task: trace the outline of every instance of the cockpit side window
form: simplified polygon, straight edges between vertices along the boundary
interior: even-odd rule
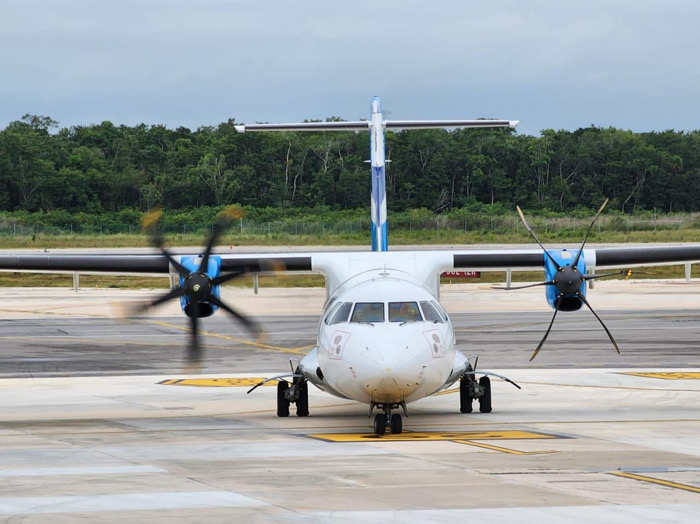
[[[378,322],[384,322],[384,304],[380,302],[376,303],[357,302],[355,306],[351,319],[351,322],[367,322],[371,323]]]
[[[350,312],[352,308],[353,304],[352,302],[344,302],[341,307],[337,309],[337,310],[331,319],[330,322],[331,325],[347,322]]]
[[[420,303],[424,316],[425,320],[428,322],[440,323],[444,323],[443,319],[435,308],[430,302],[426,301],[421,301]]]
[[[327,314],[324,319],[324,323],[327,325],[329,324],[331,319],[342,303],[337,303],[332,306]]]
[[[389,302],[389,322],[419,322],[423,320],[417,302]]]
[[[443,321],[447,322],[448,318],[447,314],[443,308],[438,302],[433,300],[434,301],[430,301],[430,302],[435,308],[439,314]]]

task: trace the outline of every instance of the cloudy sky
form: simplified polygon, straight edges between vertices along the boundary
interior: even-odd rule
[[[28,113],[53,117],[62,127],[102,122],[164,124],[170,127],[213,125],[233,117],[238,122],[288,122],[337,116],[347,119],[368,118],[371,96],[380,95],[389,119],[495,117],[521,120],[519,132],[533,135],[546,128],[573,130],[591,124],[637,130],[700,129],[700,3],[695,0],[591,0],[584,2],[510,0],[494,1],[446,0],[348,0],[344,2],[312,0],[3,0],[0,9],[0,128]]]

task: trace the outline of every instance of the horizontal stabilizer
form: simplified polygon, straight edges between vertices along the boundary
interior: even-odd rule
[[[340,122],[313,122],[295,123],[235,125],[236,131],[242,133],[247,132],[266,131],[368,131],[371,126],[371,121],[342,121]],[[442,128],[450,129],[459,128],[499,128],[506,127],[515,128],[520,121],[498,120],[398,120],[396,121],[384,121],[383,124],[386,129],[397,130],[425,129]]]
[[[500,120],[489,120],[483,119],[481,120],[404,120],[386,121],[385,124],[386,129],[399,130],[419,129],[442,128],[450,129],[453,128],[498,128],[505,127],[514,128],[518,125],[519,121]]]
[[[342,121],[338,122],[313,122],[278,124],[262,124],[240,125],[235,125],[236,131],[242,133],[256,131],[368,131],[371,123],[367,121]]]

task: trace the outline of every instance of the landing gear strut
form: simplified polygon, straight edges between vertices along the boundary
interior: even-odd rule
[[[392,435],[393,434],[402,434],[402,416],[398,413],[390,414],[393,409],[402,408],[407,417],[407,412],[405,402],[400,403],[384,404],[371,403],[370,408],[370,417],[374,408],[377,407],[385,413],[378,413],[374,418],[374,430],[375,434],[380,436],[385,434],[388,427]]]
[[[277,385],[277,413],[278,417],[288,417],[290,413],[290,404],[295,403],[297,416],[304,417],[309,416],[308,391],[308,383],[306,379],[295,376],[291,385],[286,380],[280,380]]]

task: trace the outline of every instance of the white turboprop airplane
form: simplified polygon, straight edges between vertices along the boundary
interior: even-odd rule
[[[253,331],[260,330],[257,323],[223,302],[220,297],[220,285],[245,273],[312,271],[326,275],[327,298],[320,321],[316,346],[298,364],[293,373],[278,376],[277,415],[288,416],[293,402],[298,416],[308,416],[308,383],[336,396],[368,404],[370,415],[378,408],[374,421],[374,433],[402,433],[401,409],[406,415],[406,405],[460,382],[460,412],[471,413],[473,400],[478,399],[481,413],[491,412],[491,391],[489,375],[502,376],[476,370],[476,363],[458,351],[450,318],[439,302],[439,277],[443,271],[466,270],[480,271],[545,269],[545,281],[535,285],[546,286],[546,298],[554,311],[551,323],[532,357],[540,350],[559,311],[575,311],[586,305],[601,323],[616,350],[615,340],[585,298],[588,280],[618,273],[589,274],[595,268],[613,268],[700,261],[700,244],[665,247],[584,249],[585,237],[580,250],[545,249],[520,214],[539,249],[481,249],[388,251],[384,175],[384,129],[483,127],[513,127],[516,122],[487,120],[390,122],[383,119],[378,98],[373,99],[371,121],[288,124],[264,124],[238,127],[239,132],[281,130],[370,130],[372,175],[372,251],[278,254],[212,255],[223,222],[216,223],[203,255],[174,256],[163,245],[163,240],[154,232],[153,243],[162,253],[150,255],[55,255],[51,254],[0,256],[0,270],[110,271],[179,274],[180,286],[150,303],[152,307],[177,297],[191,322],[190,360],[199,360],[198,321],[222,308]]]

